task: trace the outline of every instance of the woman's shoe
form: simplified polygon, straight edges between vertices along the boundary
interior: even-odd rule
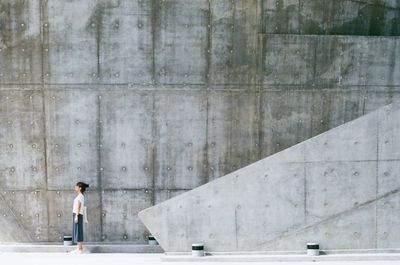
[[[74,250],[69,252],[69,253],[76,254],[81,254],[84,252],[81,250],[76,249]]]

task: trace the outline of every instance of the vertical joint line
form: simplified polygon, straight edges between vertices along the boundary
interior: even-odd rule
[[[318,38],[311,37],[313,38],[311,39],[314,45],[313,66],[313,84],[315,84],[316,80],[316,75],[317,59],[317,52],[318,42]]]
[[[260,1],[260,5],[261,11],[260,9],[261,19],[261,33],[264,34],[265,34],[265,28],[264,19],[265,15],[264,6],[264,0],[262,0]]]
[[[237,252],[238,248],[238,234],[237,236],[238,232],[237,219],[237,209],[235,206],[235,235],[236,249]]]
[[[256,49],[255,53],[257,57],[256,62],[257,66],[256,73],[256,80],[258,87],[258,124],[257,122],[258,128],[258,159],[262,159],[262,147],[264,143],[263,138],[263,127],[262,129],[263,121],[262,112],[263,104],[262,98],[263,92],[263,77],[265,61],[264,50],[264,43],[265,39],[264,35],[259,35],[258,33],[256,41]],[[260,12],[261,33],[265,33],[265,29],[264,18],[265,15],[264,10],[264,1],[262,0],[260,2],[261,9]]]
[[[257,127],[258,125],[257,132],[258,136],[257,143],[257,160],[263,159],[262,158],[262,119],[263,121],[262,116],[262,93],[260,85],[258,91],[257,96],[258,111],[257,118]]]
[[[210,175],[209,177],[210,172],[209,167],[209,158],[208,154],[209,150],[209,93],[210,93],[207,89],[206,94],[206,115],[205,134],[206,144],[204,157],[205,169],[206,170],[204,178],[204,184],[210,181]]]
[[[209,158],[208,154],[209,150],[209,106],[210,87],[209,89],[210,83],[210,76],[211,54],[211,41],[212,41],[211,37],[212,23],[211,4],[211,0],[209,0],[208,3],[208,22],[207,29],[208,27],[207,36],[207,45],[206,50],[207,48],[206,55],[207,55],[206,60],[207,60],[206,67],[206,78],[205,76],[206,84],[206,113],[205,136],[206,142],[204,158],[205,169],[204,184],[210,181],[209,170]]]
[[[40,41],[41,41],[40,45],[41,51],[40,50],[41,64],[41,85],[42,105],[42,109],[43,131],[43,147],[44,165],[45,185],[46,193],[47,201],[46,199],[47,221],[47,241],[50,241],[49,234],[50,236],[50,214],[48,194],[48,165],[47,161],[48,157],[47,150],[47,135],[46,112],[46,103],[45,90],[44,69],[45,71],[44,64],[44,53],[45,33],[43,28],[44,22],[45,5],[45,1],[42,0],[38,3],[40,4],[39,8],[40,8],[39,12],[40,20],[39,27],[40,25]]]
[[[306,163],[303,164],[304,168],[304,223],[307,224],[307,170]],[[305,160],[305,155],[304,157],[304,162]],[[305,151],[303,154],[304,155]]]
[[[100,144],[101,146],[102,130],[100,121],[101,119],[101,100],[99,96],[101,95],[97,94],[97,114],[98,134],[97,142],[98,150],[98,165],[97,169],[98,175],[98,186],[100,202],[100,237],[102,242],[103,240],[103,197],[102,178],[102,173],[101,169],[102,165],[102,158]]]
[[[96,15],[96,34],[95,38],[96,42],[96,47],[97,65],[97,77],[100,78],[101,70],[100,54],[101,44],[101,37],[102,19],[103,15],[102,12],[97,9],[98,13]]]
[[[158,12],[155,10],[158,10],[158,7],[156,7],[156,1],[158,0],[152,0],[151,3],[152,7],[151,8],[152,12],[151,13],[151,21],[152,27],[151,31],[152,37],[152,67],[151,72],[152,80],[151,80],[153,84],[159,83],[158,82],[158,80],[156,80],[155,65],[155,35],[156,21],[157,15],[154,13]]]
[[[233,11],[232,16],[232,24],[231,39],[231,43],[232,47],[231,48],[233,52],[232,52],[230,57],[231,61],[231,64],[234,69],[235,67],[234,62],[235,62],[233,58],[234,58],[233,53],[235,52],[235,48],[236,48],[234,44],[235,44],[234,34],[235,32],[235,26],[236,10],[236,6],[234,1],[232,1],[232,7]]]
[[[206,82],[207,90],[209,89],[210,81],[210,75],[211,55],[211,43],[212,39],[211,35],[212,25],[211,3],[211,0],[209,0],[208,3],[208,19],[207,30],[207,38],[206,57],[206,69],[205,74],[206,74],[205,78]]]
[[[301,1],[303,0],[298,0],[298,15],[297,20],[298,18],[298,24],[296,25],[301,25],[300,17],[301,13],[301,9],[300,11],[301,5]],[[301,32],[300,28],[302,27],[298,26],[297,33],[298,34],[300,34],[300,30]]]
[[[380,121],[379,120],[379,115],[377,120],[376,127],[376,142],[377,140],[376,147],[376,187],[375,206],[375,248],[379,247],[378,246],[378,201],[379,181],[378,182],[379,174],[379,148],[379,125]],[[377,114],[378,116],[380,111],[378,111]]]
[[[43,25],[43,14],[44,10],[43,9],[44,1],[42,0],[40,2],[40,11],[39,9],[40,15],[40,22],[39,22],[41,41],[41,62],[41,84],[43,89],[44,83],[44,54],[43,50],[44,46],[44,33],[42,25]]]
[[[365,113],[365,109],[367,98],[367,89],[364,85],[363,101],[362,114],[363,115],[367,114]]]
[[[153,93],[152,114],[152,139],[151,143],[152,161],[152,165],[151,180],[152,190],[151,205],[155,205],[155,194],[156,190],[155,183],[156,165],[155,167],[156,161],[156,151],[157,151],[155,142],[156,136],[156,132],[157,128],[156,127],[155,108],[155,93]]]

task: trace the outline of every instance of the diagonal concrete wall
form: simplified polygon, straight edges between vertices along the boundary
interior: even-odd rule
[[[139,217],[159,242],[165,251],[189,251],[193,242],[204,242],[207,251],[229,251],[303,250],[307,242],[319,242],[322,249],[359,249],[392,248],[398,247],[400,196],[400,141],[398,136],[400,132],[400,103],[395,103],[331,130],[190,191],[140,212]]]

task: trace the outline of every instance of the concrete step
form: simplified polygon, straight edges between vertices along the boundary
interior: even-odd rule
[[[400,253],[363,253],[361,254],[326,254],[318,256],[311,256],[295,254],[265,255],[256,255],[258,254],[250,255],[207,255],[203,257],[193,257],[189,255],[161,255],[161,261],[166,262],[311,262],[334,261],[400,261]]]
[[[114,244],[92,243],[85,243],[84,248],[85,252],[92,253],[163,253],[162,248],[158,245],[132,244]],[[8,244],[2,243],[4,244],[0,244],[0,252],[40,252],[59,253],[68,252],[76,248],[76,246],[65,246],[61,244]]]

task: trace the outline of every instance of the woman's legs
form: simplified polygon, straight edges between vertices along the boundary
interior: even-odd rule
[[[78,214],[78,223],[76,223],[73,221],[73,243],[76,243],[77,245],[77,249],[78,251],[82,251],[83,249],[83,216],[80,214]],[[75,219],[75,214],[73,214],[73,220]]]
[[[77,249],[81,251],[83,250],[83,215],[79,214],[78,215],[78,226],[77,228],[78,232],[77,239]]]
[[[75,217],[75,213],[73,213],[72,224],[72,243],[74,246],[77,242],[77,223],[76,225],[74,221]]]

